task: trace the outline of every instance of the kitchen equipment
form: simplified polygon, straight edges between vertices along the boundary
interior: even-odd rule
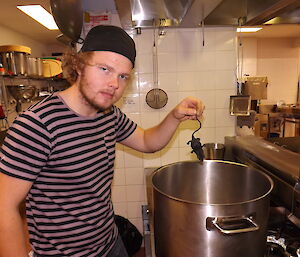
[[[300,181],[300,156],[296,149],[300,150],[300,137],[284,138],[270,138],[266,140],[260,137],[252,136],[245,136],[241,137],[225,137],[225,149],[226,147],[225,156],[226,160],[229,160],[246,164],[261,170],[270,176],[274,182],[274,191],[272,192],[273,200],[275,203],[286,208],[290,213],[294,213],[298,218],[300,224],[300,187],[299,189]]]
[[[204,155],[206,160],[223,160],[224,158],[225,147],[224,144],[218,143],[207,143],[203,145],[203,147]]]
[[[269,196],[273,186],[272,180],[265,174],[259,170],[236,163],[222,161],[204,160],[204,162],[180,162],[164,166],[155,171],[152,177],[153,191],[154,232],[156,257],[180,257],[184,256],[193,257],[241,257],[263,257],[266,246],[266,230],[269,208]]]
[[[267,91],[268,81],[267,77],[258,77],[246,76],[244,77],[243,78],[244,82],[241,89],[242,91],[242,95],[249,95],[251,96],[251,100],[256,100],[267,99]]]
[[[36,77],[39,78],[43,77],[43,60],[41,58],[29,57],[28,58],[28,76],[32,77]]]
[[[157,36],[158,32],[156,32],[156,28],[154,28],[153,31],[153,39],[154,37],[153,46],[153,80],[154,88],[149,91],[146,95],[146,103],[152,108],[156,109],[160,109],[164,107],[167,103],[168,101],[168,97],[166,92],[158,87],[158,66],[157,45]]]
[[[268,230],[266,257],[299,257],[300,245],[300,154],[300,137],[276,138],[271,138],[265,139],[253,136],[246,136],[242,137],[225,137],[225,143],[226,149],[225,153],[226,159],[241,162],[256,168],[269,175],[272,179],[274,183],[274,189],[271,194],[271,209]]]
[[[83,25],[83,9],[81,0],[66,0],[62,1],[58,0],[50,0],[51,10],[52,14],[57,25],[62,33],[74,43],[80,41],[80,37]]]
[[[2,62],[2,64],[5,70],[5,75],[27,75],[28,69],[27,57],[31,54],[31,50],[29,47],[16,45],[4,45],[0,46],[0,51]]]
[[[251,97],[250,96],[242,95],[234,95],[230,96],[230,115],[235,116],[249,116],[250,114],[251,101]]]
[[[28,102],[34,98],[36,97],[37,90],[36,89],[34,86],[22,85],[7,85],[7,88],[12,97],[17,101],[16,106],[16,110],[18,113],[22,111],[21,110],[22,103],[27,102]]]

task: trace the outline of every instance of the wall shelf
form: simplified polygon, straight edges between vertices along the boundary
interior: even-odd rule
[[[17,106],[22,102],[16,102],[16,100],[9,92],[8,87],[16,87],[21,85],[35,88],[35,95],[32,99],[28,99],[28,102],[34,101],[38,101],[50,94],[57,91],[61,91],[70,86],[66,79],[54,77],[50,78],[35,78],[23,76],[14,76],[0,75],[0,105],[4,107],[5,113],[6,118],[12,109],[12,105],[16,105],[16,110],[18,110]]]

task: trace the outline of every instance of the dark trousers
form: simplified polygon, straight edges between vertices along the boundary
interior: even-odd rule
[[[127,252],[120,235],[119,235],[115,244],[107,256],[108,257],[129,257]],[[34,253],[33,256],[34,257],[41,257],[38,254]],[[101,257],[100,255],[99,257]]]
[[[120,235],[119,235],[115,244],[107,256],[108,257],[129,257],[127,252]]]

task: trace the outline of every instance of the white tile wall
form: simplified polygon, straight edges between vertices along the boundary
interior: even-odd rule
[[[205,104],[206,108],[202,122],[202,128],[194,135],[200,138],[202,143],[217,142],[224,143],[224,136],[235,134],[235,119],[229,115],[229,96],[235,93],[236,83],[235,71],[236,67],[236,41],[234,29],[224,28],[206,28],[204,35],[204,46],[202,45],[203,39],[202,29],[166,29],[166,35],[158,38],[158,87],[167,92],[168,102],[166,106],[159,110],[150,108],[145,101],[145,97],[148,91],[153,88],[152,58],[153,38],[153,29],[142,30],[142,34],[133,36],[137,46],[137,60],[134,79],[125,92],[124,99],[118,103],[120,107],[127,115],[141,126],[147,128],[154,126],[164,119],[168,112],[177,105],[180,100],[188,96],[199,97]],[[144,167],[156,167],[183,160],[196,160],[196,155],[191,152],[191,148],[187,143],[191,138],[192,134],[199,126],[198,121],[186,121],[180,125],[171,141],[164,149],[158,152],[149,154],[142,154],[121,145],[117,145],[116,156],[116,170],[112,187],[114,207],[116,213],[126,217],[142,231],[141,205],[146,203],[146,194],[144,172]]]

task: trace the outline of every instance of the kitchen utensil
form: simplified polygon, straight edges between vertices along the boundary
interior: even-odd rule
[[[273,187],[273,183],[269,176],[258,170],[241,164],[230,162],[211,160],[204,160],[203,163],[196,161],[187,161],[170,164],[157,169],[152,177],[153,191],[153,199],[154,233],[156,257],[206,257],[210,256],[217,257],[263,257],[266,245],[266,231],[269,209],[269,197]]]
[[[193,149],[191,153],[195,153],[200,161],[203,161],[204,157],[204,153],[202,148],[203,146],[200,141],[200,138],[195,138],[194,134],[201,129],[201,122],[197,117],[197,121],[199,122],[199,128],[194,131],[192,135],[192,140],[188,141],[187,144],[191,144],[192,149]]]
[[[158,31],[157,33],[156,28],[153,29],[154,34],[153,37],[154,37],[153,46],[153,80],[154,88],[149,91],[146,95],[146,103],[152,108],[156,109],[160,109],[164,107],[167,103],[168,102],[168,98],[167,93],[163,90],[158,88],[158,65],[157,46],[157,37]]]
[[[51,10],[55,21],[61,32],[69,38],[72,42],[76,43],[76,42],[80,41],[80,37],[83,25],[83,9],[81,0],[63,0],[65,1],[57,0],[50,0]]]
[[[27,102],[28,102],[34,98],[36,97],[36,93],[37,91],[35,87],[33,86],[15,85],[8,85],[7,88],[12,97],[17,101],[16,106],[16,110],[18,113],[22,111],[21,110],[22,103]]]
[[[163,90],[158,88],[153,88],[155,89],[151,89],[146,95],[146,103],[152,108],[156,109],[160,109],[164,107],[167,103],[168,99],[167,93]]]

